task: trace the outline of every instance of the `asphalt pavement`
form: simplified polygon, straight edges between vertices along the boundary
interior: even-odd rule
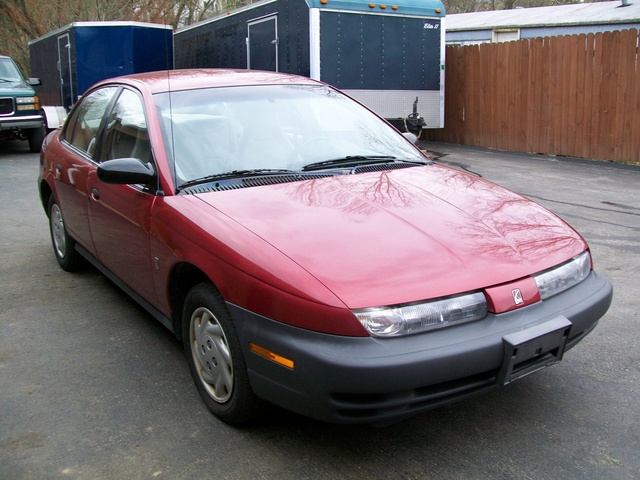
[[[563,362],[491,393],[435,410],[386,427],[329,425],[274,408],[264,420],[243,428],[228,427],[210,414],[194,389],[181,346],[168,331],[94,269],[69,275],[58,267],[50,243],[47,219],[39,202],[36,186],[38,159],[23,143],[0,144],[0,480],[43,479],[250,479],[640,479],[640,233],[640,167],[564,158],[519,154],[433,143],[422,144],[439,162],[478,174],[538,201],[573,225],[589,241],[597,270],[608,277],[615,287],[612,307],[592,334],[564,356]]]

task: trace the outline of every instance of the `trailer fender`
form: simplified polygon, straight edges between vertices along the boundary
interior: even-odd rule
[[[61,106],[42,106],[42,113],[44,121],[45,126],[48,131],[54,130],[60,128],[66,119],[68,114],[65,108]]]

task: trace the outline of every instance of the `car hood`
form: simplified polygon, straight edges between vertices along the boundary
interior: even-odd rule
[[[350,308],[393,305],[465,292],[503,283],[544,270],[569,259],[588,248],[583,239],[559,218],[531,201],[476,176],[438,165],[382,172],[332,177],[229,191],[198,194],[199,198],[258,236],[312,275]]]

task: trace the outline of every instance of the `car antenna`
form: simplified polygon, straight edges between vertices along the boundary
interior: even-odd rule
[[[166,44],[165,52],[167,59],[166,65],[169,67],[166,69],[168,90],[169,110],[169,126],[171,142],[171,150],[172,162],[170,162],[173,182],[176,178],[176,168],[175,147],[174,126],[172,108],[171,76],[170,70],[174,67],[172,58],[173,54],[169,56],[168,40],[165,35],[165,46]],[[165,8],[163,12],[163,22],[165,27],[170,26],[173,35],[173,25],[167,25],[167,12]],[[174,194],[177,194],[179,191],[176,184],[174,187]]]

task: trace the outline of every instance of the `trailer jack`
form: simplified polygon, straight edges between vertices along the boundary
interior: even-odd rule
[[[417,96],[413,104],[413,112],[405,118],[400,117],[392,119],[388,118],[386,119],[401,132],[409,132],[415,135],[419,139],[423,129],[427,126],[424,118],[417,112],[418,98]]]
[[[419,139],[423,128],[426,127],[426,123],[423,117],[421,117],[417,110],[418,100],[417,96],[413,104],[413,110],[411,114],[405,119],[405,130],[414,133]]]

